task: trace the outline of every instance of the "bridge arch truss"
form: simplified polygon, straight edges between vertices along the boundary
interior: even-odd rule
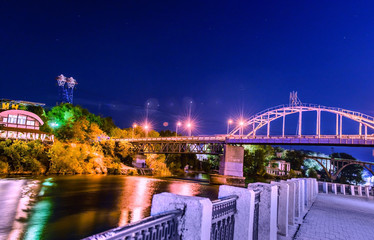
[[[327,175],[330,179],[335,180],[339,175],[343,169],[350,165],[359,165],[365,168],[374,176],[374,163],[370,162],[367,162],[359,161],[351,159],[329,158],[313,156],[307,156],[303,159],[310,159],[314,160],[323,168]]]
[[[336,115],[336,136],[341,138],[343,134],[343,117],[359,123],[359,127],[358,136],[362,136],[366,138],[368,135],[368,129],[374,130],[374,117],[358,112],[344,109],[313,104],[300,104],[298,105],[282,105],[267,109],[253,116],[245,121],[243,125],[235,127],[230,133],[230,135],[236,135],[234,134],[246,135],[246,137],[256,137],[256,132],[266,126],[267,128],[267,137],[270,137],[270,128],[271,122],[278,119],[282,119],[282,137],[285,138],[285,130],[286,116],[293,114],[298,114],[298,136],[302,137],[302,117],[304,112],[309,112],[316,111],[316,136],[321,137],[321,113],[326,112],[331,113]],[[248,129],[249,133],[244,134],[244,129]]]

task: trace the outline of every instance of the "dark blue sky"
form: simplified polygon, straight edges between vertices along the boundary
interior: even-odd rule
[[[276,105],[288,103],[289,91],[296,90],[303,102],[340,107],[374,115],[373,91],[374,87],[374,2],[341,1],[136,1],[10,1],[0,0],[0,76],[1,80],[0,97],[44,102],[53,107],[58,98],[55,77],[60,74],[74,77],[79,83],[75,92],[75,102],[97,113],[112,117],[120,127],[129,127],[134,121],[141,122],[145,115],[143,107],[149,98],[156,109],[149,114],[157,130],[163,130],[162,122],[167,122],[174,127],[175,121],[186,114],[188,101],[193,100],[193,114],[199,122],[199,134],[225,133],[227,119],[242,112],[247,116]]]

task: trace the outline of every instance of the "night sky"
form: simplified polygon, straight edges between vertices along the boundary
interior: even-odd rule
[[[183,120],[189,110],[189,102],[193,101],[192,112],[198,126],[196,134],[217,134],[226,132],[226,122],[229,117],[248,116],[272,106],[287,104],[290,91],[297,91],[302,102],[340,107],[374,115],[373,91],[374,83],[374,2],[368,1],[253,1],[46,1],[20,1],[0,0],[0,76],[1,80],[0,97],[4,98],[42,102],[51,107],[58,101],[58,91],[55,77],[60,74],[73,77],[79,82],[74,95],[74,102],[96,113],[112,117],[119,127],[128,127],[134,122],[143,122],[145,115],[145,103],[150,100],[151,110],[149,116],[156,130],[174,129],[176,120]],[[328,126],[334,129],[334,121],[325,121],[322,131]],[[362,150],[370,157],[371,149]],[[296,132],[289,126],[291,133]],[[315,130],[306,128],[306,132]],[[167,121],[168,127],[162,126]]]

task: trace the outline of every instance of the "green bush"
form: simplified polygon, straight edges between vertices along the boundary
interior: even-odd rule
[[[8,173],[9,166],[7,162],[1,161],[0,162],[0,174],[4,174]]]

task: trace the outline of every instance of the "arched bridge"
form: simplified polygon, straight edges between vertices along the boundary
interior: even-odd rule
[[[374,117],[358,112],[344,109],[313,104],[300,104],[296,105],[282,105],[267,109],[251,117],[240,125],[235,128],[231,131],[230,135],[236,135],[234,134],[244,135],[247,137],[255,137],[257,131],[266,126],[266,136],[270,137],[270,126],[272,122],[278,119],[282,119],[282,133],[281,137],[285,137],[285,129],[286,117],[290,115],[297,114],[298,116],[298,122],[297,126],[298,132],[297,137],[302,137],[302,127],[303,113],[308,112],[316,112],[316,131],[314,136],[320,138],[321,136],[321,113],[324,112],[334,114],[336,115],[335,134],[338,138],[346,138],[348,137],[343,135],[343,118],[350,119],[358,123],[358,130],[356,135],[347,135],[356,138],[362,138],[366,139],[368,136],[368,129],[374,130]],[[364,134],[362,131],[364,128]],[[248,131],[244,133],[245,130]]]
[[[303,159],[311,159],[316,161],[323,168],[327,175],[331,180],[335,180],[344,168],[350,165],[359,165],[365,168],[374,176],[374,163],[372,162],[367,162],[359,161],[351,159],[329,158],[324,157],[312,156],[307,156]]]
[[[259,144],[276,145],[317,145],[340,146],[359,146],[374,147],[374,117],[358,112],[339,108],[329,107],[313,104],[297,104],[283,105],[267,109],[251,117],[234,128],[229,134],[225,135],[185,137],[168,137],[148,138],[126,139],[114,139],[117,141],[126,141],[131,143],[137,151],[145,153],[189,153],[212,154],[219,154],[223,153],[223,147],[228,144],[233,145]],[[315,112],[315,134],[309,135],[305,135],[302,128],[303,116],[307,112]],[[335,120],[331,122],[326,121],[322,123],[330,127],[335,128],[335,134],[323,134],[321,131],[322,122],[321,117],[322,113],[335,114]],[[297,135],[286,135],[286,117],[297,114]],[[357,126],[357,131],[353,134],[343,134],[343,117],[352,120]],[[282,121],[281,135],[272,135],[270,129],[271,124],[278,119]],[[258,135],[259,130],[263,130],[266,129],[266,135]]]

